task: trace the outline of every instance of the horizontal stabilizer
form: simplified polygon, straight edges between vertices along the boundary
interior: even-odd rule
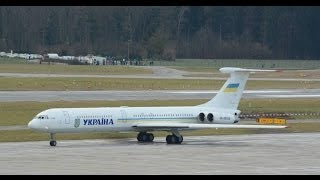
[[[279,70],[270,70],[254,69],[248,69],[233,67],[224,67],[219,69],[222,73],[226,73],[241,72],[276,72]]]

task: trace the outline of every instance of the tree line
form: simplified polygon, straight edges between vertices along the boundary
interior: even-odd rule
[[[88,6],[28,6],[14,6],[10,7],[0,6],[0,51],[10,51],[43,54],[53,52],[62,55],[80,55],[93,54],[105,56],[120,56],[134,58],[138,57],[145,58],[171,60],[178,58],[213,58],[240,59],[244,58],[275,59],[318,59],[320,55],[320,7],[300,7],[296,6],[290,7],[282,6],[276,7],[234,6],[154,6],[118,6]]]

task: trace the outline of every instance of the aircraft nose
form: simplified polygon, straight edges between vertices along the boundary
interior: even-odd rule
[[[32,120],[28,123],[28,127],[32,129],[36,129],[37,127],[37,121],[36,120]]]

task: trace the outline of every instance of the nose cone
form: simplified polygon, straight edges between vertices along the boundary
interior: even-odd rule
[[[28,127],[32,129],[37,129],[38,127],[38,122],[36,120],[32,120],[28,123]]]

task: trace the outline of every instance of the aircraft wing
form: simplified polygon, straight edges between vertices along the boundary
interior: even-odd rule
[[[204,124],[186,123],[137,123],[132,126],[132,128],[136,129],[138,131],[147,131],[166,130],[170,130],[174,129],[181,130],[191,130],[202,129],[217,128],[215,129],[224,128],[270,128],[268,129],[273,128],[271,129],[278,128],[285,128],[288,126],[272,125],[245,125],[225,124]]]

